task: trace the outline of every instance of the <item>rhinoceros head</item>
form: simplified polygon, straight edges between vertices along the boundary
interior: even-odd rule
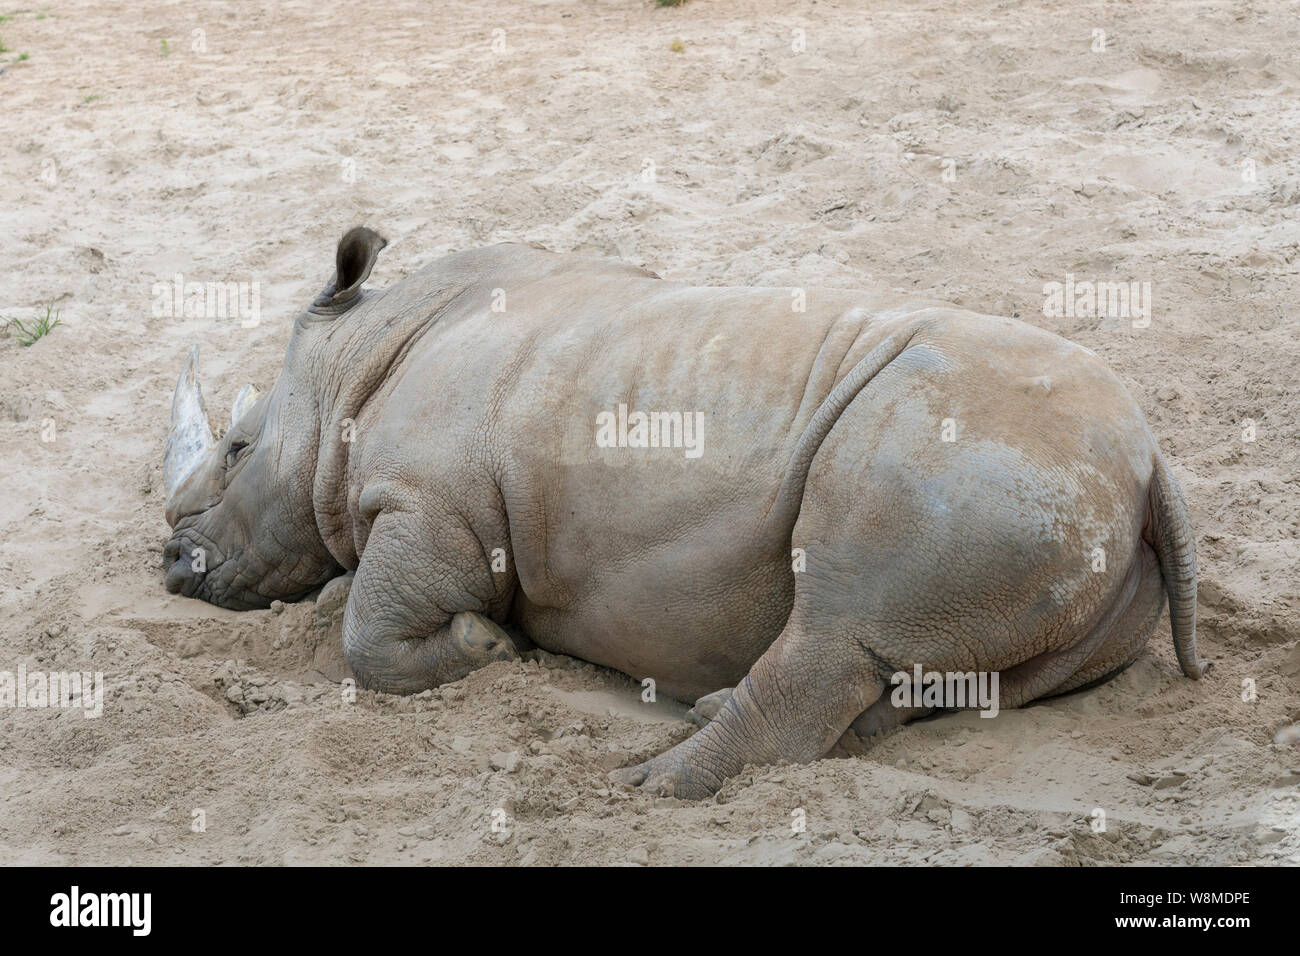
[[[237,610],[267,607],[275,599],[293,600],[320,586],[342,570],[321,538],[313,496],[322,418],[317,380],[322,356],[312,340],[318,327],[334,322],[359,300],[361,288],[386,240],[366,228],[352,229],[339,244],[335,278],[296,323],[284,365],[274,386],[265,395],[246,385],[235,400],[228,430],[218,439],[209,423],[198,378],[198,347],[194,348],[176,386],[164,458],[166,517],[173,532],[163,552],[167,590]]]

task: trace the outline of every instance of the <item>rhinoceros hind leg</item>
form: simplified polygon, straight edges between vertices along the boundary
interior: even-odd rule
[[[1085,662],[1065,681],[1045,696],[1056,696],[1093,687],[1112,679],[1133,663],[1142,653],[1156,628],[1165,604],[1164,586],[1159,565],[1152,549],[1144,543],[1140,547],[1139,553],[1130,572],[1138,574],[1139,580],[1127,602],[1118,603],[1122,610],[1119,616],[1101,623],[1104,635],[1100,644]]]
[[[670,750],[640,765],[613,772],[612,781],[683,799],[700,799],[713,794],[747,764],[763,765],[785,761],[805,763],[818,758],[837,742],[852,720],[877,700],[884,686],[875,660],[857,642],[826,642],[825,635],[833,628],[825,613],[812,610],[819,602],[797,602],[785,629],[735,689],[715,717],[702,730]]]

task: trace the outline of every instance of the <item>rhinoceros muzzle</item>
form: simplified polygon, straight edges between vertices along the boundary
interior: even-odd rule
[[[207,549],[182,531],[177,531],[165,547],[163,554],[163,567],[165,571],[165,588],[172,594],[180,593],[187,597],[195,597],[207,573]]]

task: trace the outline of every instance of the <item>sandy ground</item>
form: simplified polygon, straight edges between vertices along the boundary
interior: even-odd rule
[[[155,863],[1071,863],[1300,863],[1300,752],[1273,737],[1300,716],[1300,540],[1297,297],[1300,292],[1300,26],[1293,3],[705,2],[666,11],[632,0],[132,4],[67,0],[1,22],[0,315],[29,320],[52,300],[64,323],[32,347],[0,342],[0,670],[99,670],[106,679],[103,717],[59,709],[0,709],[0,862]],[[1035,322],[1100,352],[1136,395],[1189,497],[1199,536],[1201,649],[1218,664],[1201,684],[1179,676],[1164,623],[1139,663],[1107,686],[985,721],[966,713],[905,727],[864,755],[747,771],[700,805],[609,789],[605,773],[681,741],[692,731],[673,702],[645,706],[628,678],[567,658],[500,664],[414,699],[342,694],[338,612],[310,603],[241,614],[166,595],[162,586],[161,450],[172,386],[191,342],[202,343],[209,409],[221,414],[243,381],[272,382],[295,314],[329,277],[335,240],[354,223],[374,225],[392,240],[371,282],[389,284],[443,252],[508,239],[632,261],[672,278],[710,284],[831,285],[905,290]],[[1109,317],[1044,317],[1043,285],[1067,276],[1152,283],[1151,327]],[[180,273],[190,281],[259,282],[262,321],[154,316],[153,286]]]

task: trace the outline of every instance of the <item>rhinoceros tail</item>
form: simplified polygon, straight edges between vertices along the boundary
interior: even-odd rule
[[[1157,555],[1169,602],[1172,634],[1178,661],[1183,672],[1189,678],[1200,679],[1211,664],[1198,658],[1196,639],[1197,570],[1194,534],[1182,489],[1170,472],[1162,456],[1157,452],[1150,490],[1148,538]]]

